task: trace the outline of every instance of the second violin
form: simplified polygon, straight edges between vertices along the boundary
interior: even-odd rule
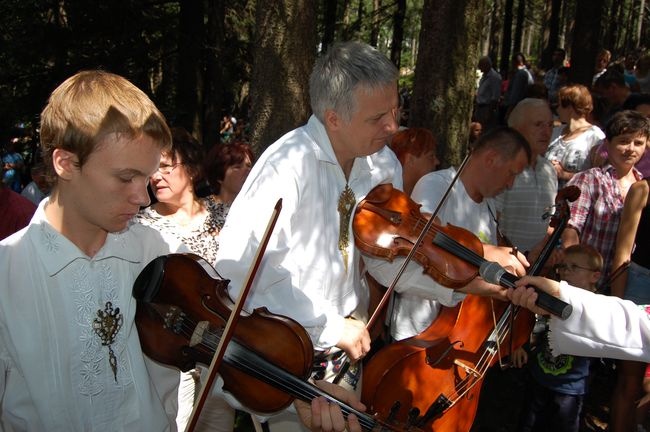
[[[398,256],[405,256],[415,247],[414,258],[435,281],[444,286],[455,289],[466,285],[479,274],[487,281],[507,287],[514,287],[517,277],[505,271],[499,264],[488,261],[483,257],[483,246],[479,238],[467,230],[448,224],[444,226],[433,222],[418,245],[420,235],[429,221],[420,211],[418,205],[402,192],[388,184],[383,184],[374,188],[357,207],[353,223],[356,246],[366,254],[391,260]],[[548,311],[565,319],[571,312],[571,305],[540,291],[537,304]]]

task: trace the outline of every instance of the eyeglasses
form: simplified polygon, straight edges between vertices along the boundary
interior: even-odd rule
[[[581,266],[576,264],[570,263],[568,264],[558,264],[555,268],[558,273],[563,271],[574,272],[578,269],[584,270],[586,271],[595,272],[599,271],[599,270]]]
[[[165,175],[171,174],[174,169],[178,166],[184,164],[182,163],[175,163],[177,164],[167,165],[160,165],[156,171],[162,174]]]

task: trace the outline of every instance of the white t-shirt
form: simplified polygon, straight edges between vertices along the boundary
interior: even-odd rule
[[[480,239],[483,243],[496,244],[496,226],[485,199],[478,204],[470,198],[460,178],[454,186],[438,216],[442,224],[451,224],[469,230]],[[391,330],[394,338],[400,340],[418,334],[427,328],[435,319],[439,312],[441,301],[428,299],[410,291],[405,291],[396,296],[393,309]],[[422,204],[421,211],[427,213],[432,213],[455,175],[455,169],[451,168],[433,172],[422,177],[415,186],[411,196],[414,201]],[[439,287],[454,293],[456,298],[451,302],[444,302],[444,306],[454,306],[465,296],[445,287]],[[439,285],[431,280],[432,284]]]

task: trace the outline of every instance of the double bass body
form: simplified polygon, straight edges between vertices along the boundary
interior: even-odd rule
[[[458,432],[470,430],[475,416],[484,375],[490,367],[499,361],[500,356],[507,356],[512,348],[519,347],[527,341],[534,322],[534,315],[527,311],[499,301],[492,301],[488,298],[469,295],[456,307],[443,309],[433,324],[421,334],[387,346],[370,359],[364,367],[364,380],[362,400],[371,412],[376,412],[383,417],[404,421],[410,417],[418,417],[416,424],[420,429],[440,432]],[[495,330],[495,316],[498,321]]]

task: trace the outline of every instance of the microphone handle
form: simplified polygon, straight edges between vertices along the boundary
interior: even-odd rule
[[[556,297],[553,296],[542,290],[533,287],[536,291],[538,295],[536,302],[536,305],[545,310],[563,319],[567,319],[571,315],[573,307],[569,304]],[[499,278],[500,285],[510,288],[515,288],[515,282],[520,278],[508,272],[504,272]]]

